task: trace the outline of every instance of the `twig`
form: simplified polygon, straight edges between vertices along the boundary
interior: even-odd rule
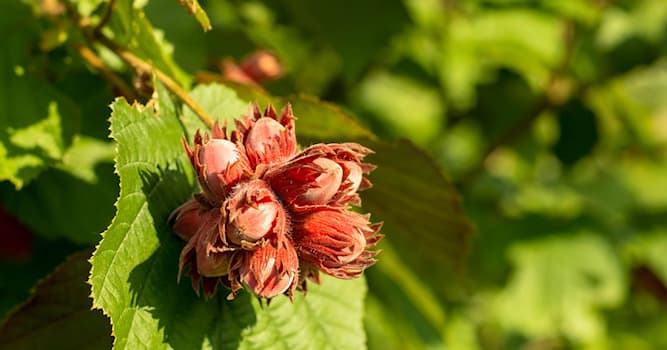
[[[115,74],[92,50],[85,46],[80,44],[74,44],[73,46],[82,59],[99,72],[113,85],[119,90],[121,94],[129,100],[136,100],[137,97],[132,88],[122,79]]]
[[[113,0],[111,0],[101,21],[95,28],[91,27],[89,18],[80,16],[76,9],[65,1],[64,3],[73,17],[74,21],[78,26],[88,41],[92,43],[98,42],[112,51],[126,63],[135,69],[140,72],[153,72],[160,81],[164,84],[167,89],[175,95],[195,113],[209,128],[213,126],[214,122],[212,118],[193,100],[189,96],[173,79],[153,65],[143,60],[113,41],[102,33],[101,29],[111,17],[111,13],[113,9]]]
[[[149,63],[136,56],[99,32],[93,36],[97,41],[112,51],[128,64],[139,71],[148,72],[153,72],[156,76],[165,86],[168,90],[174,94],[194,112],[208,127],[212,127],[214,123],[213,119],[193,100],[190,97],[173,79],[163,72]]]
[[[107,24],[110,19],[113,12],[113,8],[115,3],[115,0],[109,0],[109,1],[101,18],[93,30],[93,33],[101,33],[101,29]]]

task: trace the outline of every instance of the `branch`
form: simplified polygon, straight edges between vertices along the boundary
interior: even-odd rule
[[[105,8],[105,11],[102,16],[100,20],[93,30],[93,33],[101,33],[102,28],[107,24],[111,17],[113,10],[115,2],[115,0],[109,0],[109,1]]]
[[[149,72],[153,72],[156,76],[165,86],[168,90],[174,94],[194,112],[209,128],[213,126],[214,120],[193,100],[190,97],[185,90],[178,85],[172,78],[157,68],[133,54],[99,32],[93,37],[100,43],[112,51],[129,65],[139,71]]]
[[[74,44],[73,46],[82,59],[99,72],[114,86],[119,90],[121,94],[129,100],[136,100],[137,96],[132,88],[122,79],[115,74],[92,50],[85,46],[80,44]]]
[[[64,3],[73,17],[75,23],[80,29],[88,41],[92,43],[97,42],[103,45],[112,51],[126,63],[139,72],[153,72],[169,91],[175,95],[195,113],[209,128],[213,126],[214,120],[193,100],[190,97],[185,90],[176,83],[173,79],[153,65],[143,60],[104,35],[101,30],[102,26],[106,25],[110,17],[113,10],[114,1],[111,0],[108,5],[101,21],[96,27],[91,27],[89,17],[81,17],[75,8],[65,1]],[[93,58],[91,64],[99,63]],[[93,56],[87,55],[88,59]],[[103,64],[101,67],[107,68]],[[104,74],[104,70],[99,70]]]

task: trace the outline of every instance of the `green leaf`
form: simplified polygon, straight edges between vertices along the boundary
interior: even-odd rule
[[[443,305],[435,296],[430,288],[422,282],[424,275],[420,276],[399,258],[394,249],[384,243],[377,265],[366,272],[369,288],[369,293],[365,318],[365,324],[368,330],[369,347],[379,349],[423,349],[426,343],[434,346],[443,342],[441,331],[445,326],[445,314]]]
[[[377,152],[368,158],[369,162],[379,167],[369,176],[374,187],[362,193],[363,205],[364,210],[372,213],[374,220],[384,221],[383,232],[387,235],[386,244],[390,244],[403,261],[418,274],[420,279],[427,284],[441,297],[449,298],[460,292],[458,283],[465,264],[472,230],[472,226],[462,208],[460,195],[450,182],[446,179],[430,157],[408,142],[404,141],[393,144],[366,142],[367,146]]]
[[[667,254],[664,253],[667,251],[667,231],[664,229],[657,229],[647,234],[640,236],[636,241],[632,242],[628,245],[627,249],[632,258],[638,263],[645,264],[653,270],[661,280],[663,284],[667,285]]]
[[[190,14],[194,15],[204,31],[208,31],[212,29],[212,27],[208,16],[201,6],[197,0],[185,0],[180,3],[187,9]]]
[[[397,75],[380,71],[368,75],[364,81],[359,84],[358,90],[353,95],[356,103],[379,119],[381,127],[389,129],[391,134],[410,139],[422,145],[426,144],[439,134],[444,121],[445,111],[441,95],[437,89],[405,76]]]
[[[51,239],[63,237],[80,244],[90,244],[99,240],[99,234],[108,224],[113,215],[113,204],[117,194],[117,179],[113,173],[111,162],[114,148],[111,143],[84,136],[77,135],[63,156],[61,162],[41,173],[38,178],[17,192],[8,188],[0,187],[0,196],[6,209],[23,222],[37,235]],[[63,198],[67,198],[67,205],[62,205]]]
[[[628,156],[615,163],[622,166],[615,167],[613,172],[617,175],[622,185],[629,189],[633,195],[636,206],[640,208],[647,213],[656,213],[663,212],[667,207],[667,196],[665,191],[655,189],[663,188],[667,182],[667,178],[663,175],[667,168],[667,162],[663,161],[656,161],[651,158],[647,158],[632,157]]]
[[[117,194],[117,179],[113,173],[113,169],[110,163],[102,163],[85,175],[90,176],[95,180],[89,181],[58,168],[51,168],[45,171],[35,180],[18,192],[10,189],[0,189],[0,195],[6,208],[29,227],[35,234],[49,239],[60,238],[66,238],[73,242],[80,244],[91,244],[99,240],[99,232],[105,229],[113,215],[113,204]]]
[[[101,163],[110,162],[113,160],[114,146],[109,142],[101,141],[94,138],[81,135],[75,136],[71,145],[63,156],[62,161],[57,167],[84,181],[91,183],[97,182],[98,178],[95,172],[95,168]]]
[[[71,132],[67,126],[78,116],[72,103],[56,89],[50,83],[40,72],[44,67],[39,53],[30,54],[39,39],[36,25],[29,8],[17,2],[3,2],[0,6],[0,11],[13,14],[0,19],[0,31],[7,33],[14,33],[3,42],[3,48],[0,54],[0,86],[4,87],[0,93],[0,181],[9,180],[19,189],[38,175],[41,171],[61,158],[68,143]]]
[[[288,102],[292,105],[296,119],[296,131],[298,140],[302,145],[307,146],[309,142],[346,142],[358,139],[376,139],[374,135],[349,114],[339,106],[323,101],[316,97],[304,94],[293,95],[286,97],[274,97],[264,91],[254,87],[243,85],[227,83],[228,87],[236,91],[240,98],[249,101],[255,102],[264,107],[269,104],[273,104],[278,109],[283,108]]]
[[[664,38],[664,32],[659,23],[664,23],[667,19],[667,4],[660,1],[638,1],[631,4],[625,11],[619,8],[615,7],[605,12],[599,27],[598,40],[599,45],[605,48],[620,45],[625,41],[635,36],[656,42]]]
[[[349,81],[353,81],[378,55],[389,40],[402,29],[409,19],[402,2],[393,0],[389,1],[376,0],[360,2],[323,1],[315,2],[299,0],[286,0],[279,2],[279,10],[286,12],[291,18],[291,23],[312,36],[312,41],[320,45],[330,46],[337,55],[342,59],[345,78]],[[369,25],[369,18],[375,18],[374,25]],[[383,16],[376,16],[380,8]],[[341,30],[341,25],[344,21],[344,30]],[[351,7],[355,7],[353,11],[349,11]]]
[[[116,181],[113,177],[111,165],[100,168],[96,176],[102,177],[95,183],[88,183],[57,169],[50,169],[44,172],[37,181],[34,181],[19,192],[1,191],[6,208],[13,213],[30,227],[34,233],[47,238],[66,238],[76,243],[83,244],[91,244],[99,240],[99,233],[108,223],[113,214],[113,205],[116,188]],[[62,205],[65,198],[67,205]]]
[[[172,337],[173,327],[187,319],[178,313],[194,315],[197,322],[193,322],[192,327],[197,327],[213,319],[214,313],[207,315],[203,303],[196,299],[187,284],[176,285],[178,253],[181,244],[172,235],[166,219],[171,210],[187,199],[193,191],[194,183],[188,160],[180,144],[181,131],[179,123],[165,96],[160,95],[160,114],[154,110],[153,106],[129,105],[121,98],[112,104],[111,135],[117,143],[116,170],[120,177],[121,187],[116,216],[93,256],[90,280],[95,308],[101,308],[111,319],[115,336],[115,347],[120,349],[129,348],[167,348],[166,340],[172,343],[190,342],[185,337],[187,332]],[[205,329],[191,332],[193,336],[202,336]]]
[[[235,91],[223,85],[217,84],[211,84],[209,85],[198,85],[189,93],[190,97],[206,111],[208,112],[211,117],[221,123],[226,122],[230,127],[234,126],[233,120],[247,113],[250,106],[249,103],[240,99]],[[199,129],[203,131],[207,130],[207,126],[201,121],[193,111],[186,107],[183,111],[183,116],[182,121],[188,133],[188,138],[192,138],[196,131]]]
[[[102,4],[108,1],[106,0],[80,0],[76,2],[76,7],[79,14],[83,16],[89,16]]]
[[[374,296],[370,293],[365,302],[366,306],[364,318],[364,324],[367,333],[369,349],[404,350],[421,350],[427,348],[425,341],[419,337],[415,329],[420,325],[408,323],[413,320],[404,314],[399,313],[390,307],[387,307],[386,301]],[[409,303],[409,299],[403,299],[402,302]],[[369,284],[369,288],[374,288],[373,284]]]
[[[521,75],[535,91],[539,91],[549,78],[550,70],[557,66],[563,54],[562,35],[559,18],[541,12],[518,8],[519,9],[487,10],[479,11],[468,19],[454,18],[449,24],[442,49],[442,58],[436,62],[440,70],[440,79],[452,101],[458,107],[467,108],[473,105],[475,98],[475,84],[489,80],[493,76],[496,69],[502,67],[510,68]]]
[[[375,139],[374,135],[360,124],[356,119],[345,112],[342,108],[331,103],[319,100],[318,98],[306,95],[294,95],[280,99],[281,105],[291,102],[296,118],[296,132],[300,143],[304,146],[309,145],[303,141],[320,142],[326,141],[341,142],[347,142],[362,139]]]
[[[64,147],[62,137],[61,122],[56,103],[50,103],[48,107],[48,113],[46,118],[36,123],[25,128],[19,129],[8,128],[7,130],[10,135],[9,141],[15,146],[24,149],[34,149],[43,153],[45,157],[52,159],[58,159],[62,157]]]
[[[187,72],[198,72],[208,65],[209,57],[218,57],[223,53],[229,56],[230,44],[225,40],[217,37],[217,33],[223,32],[231,36],[229,29],[225,24],[211,23],[216,27],[220,27],[221,29],[203,34],[201,25],[196,21],[191,20],[178,1],[163,2],[157,1],[149,1],[144,10],[154,28],[158,28],[164,32],[164,37],[174,46],[173,59],[179,66]],[[207,12],[211,15],[211,4],[209,1]],[[224,16],[229,15],[226,10]],[[222,42],[226,43],[220,46]]]
[[[3,281],[11,281],[11,283],[0,283],[0,320],[4,319],[7,313],[21,303],[25,302],[31,295],[30,289],[41,279],[45,277],[50,273],[69,255],[82,248],[74,245],[69,241],[48,239],[35,235],[27,229],[12,223],[6,212],[0,215],[0,224],[3,228],[2,233],[10,237],[1,237],[3,250],[11,250],[16,255],[14,259],[19,259],[27,253],[30,254],[29,260],[14,260],[4,254],[0,262],[0,275]],[[22,246],[20,241],[28,242],[28,246]],[[4,184],[7,188],[10,184]]]
[[[587,2],[565,2],[557,0],[543,0],[541,5],[567,18],[571,18],[572,19],[588,25],[594,24],[600,15],[600,11],[595,6],[595,4]]]
[[[89,297],[90,286],[86,284],[86,277],[89,267],[87,260],[91,252],[88,250],[72,255],[50,275],[36,285],[33,296],[24,304],[12,311],[0,326],[0,348],[7,349],[108,349],[112,342],[111,329],[106,318],[99,311],[91,310]]]
[[[268,307],[260,307],[257,302],[253,303],[257,316],[257,323],[242,333],[243,339],[240,345],[241,350],[281,349],[287,350],[294,349],[310,349],[314,350],[333,349],[364,349],[366,341],[362,320],[363,310],[363,301],[366,290],[366,286],[363,278],[348,281],[325,277],[320,286],[309,286],[307,295],[297,294],[293,305],[287,298],[282,297],[272,300]]]
[[[580,233],[572,236],[558,236],[535,241],[515,244],[510,249],[509,256],[516,268],[515,272],[505,289],[498,294],[496,308],[498,320],[506,327],[532,337],[547,337],[563,335],[575,341],[588,342],[600,339],[605,336],[605,322],[597,311],[600,308],[618,306],[624,299],[624,279],[620,264],[608,243],[596,235],[588,233]]]
[[[10,127],[4,130],[3,135],[8,139],[0,144],[0,179],[9,179],[19,189],[28,181],[32,180],[44,168],[50,163],[61,158],[64,151],[62,132],[60,125],[61,119],[55,103],[50,103],[47,114],[45,118],[23,128],[17,129]],[[7,121],[6,125],[10,125],[14,122]],[[17,125],[20,120],[16,120]]]

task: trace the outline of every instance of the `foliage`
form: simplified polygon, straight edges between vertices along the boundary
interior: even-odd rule
[[[105,348],[111,345],[110,327],[106,319],[101,312],[90,312],[89,288],[85,282],[89,267],[86,261],[91,252],[88,248],[69,257],[50,275],[36,285],[32,296],[27,302],[11,312],[3,322],[3,326],[0,335],[0,347],[10,349],[24,349],[47,348],[53,349],[86,348]]]
[[[475,349],[650,349],[667,347],[664,328],[667,323],[666,195],[667,147],[667,5],[661,0],[616,1],[488,0],[240,1],[25,0],[0,2],[0,29],[9,34],[0,46],[0,245],[1,300],[0,348],[134,348]],[[180,139],[191,141],[196,130],[209,128],[211,120],[232,122],[253,104],[282,106],[292,104],[301,147],[320,142],[358,142],[377,152],[367,159],[378,167],[369,178],[375,186],[362,193],[362,211],[384,223],[379,262],[359,279],[348,281],[326,278],[293,301],[281,296],[268,303],[243,294],[228,302],[224,290],[209,300],[194,295],[187,277],[177,284],[178,256],[183,245],[166,222],[170,212],[199,189]],[[244,58],[259,48],[277,55],[283,76],[273,81],[238,81],[224,67],[246,68]]]

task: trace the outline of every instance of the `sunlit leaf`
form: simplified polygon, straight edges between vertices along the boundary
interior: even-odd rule
[[[232,129],[234,125],[233,120],[247,114],[249,109],[253,105],[240,99],[234,90],[219,84],[211,84],[209,85],[199,85],[190,92],[192,99],[204,109],[213,119],[221,124],[227,123]],[[188,132],[188,138],[192,137],[198,129],[204,131],[208,128],[190,108],[184,108],[182,121]]]
[[[474,104],[475,93],[474,88],[476,84],[492,79],[496,69],[500,67],[510,68],[521,75],[534,90],[540,89],[546,82],[551,68],[556,66],[563,53],[562,39],[562,31],[557,18],[540,12],[519,8],[494,11],[480,11],[469,19],[457,17],[449,23],[448,31],[451,35],[446,38],[443,53],[444,59],[439,61],[440,75],[443,86],[459,108],[467,108]]]
[[[252,303],[257,315],[256,323],[242,332],[242,341],[239,348],[243,350],[282,349],[286,350],[295,349],[364,349],[366,341],[362,320],[363,316],[363,302],[366,290],[365,281],[361,279],[348,281],[325,277],[321,286],[310,287],[306,296],[298,295],[292,305],[287,298],[282,297],[272,301],[268,307],[261,308],[257,303]]]
[[[389,129],[390,133],[412,140],[420,144],[426,144],[438,135],[445,119],[445,108],[440,94],[437,89],[404,76],[393,75],[386,72],[377,72],[370,75],[359,85],[358,90],[354,94],[355,101],[364,109],[372,113],[379,121],[382,128]]]
[[[100,5],[104,3],[109,0],[80,0],[76,2],[78,12],[82,15],[87,16],[91,15]]]
[[[581,233],[574,235],[557,236],[529,242],[517,243],[510,248],[509,256],[516,269],[505,289],[501,291],[496,301],[498,320],[506,327],[532,337],[545,337],[563,335],[575,341],[590,342],[605,336],[605,323],[598,310],[602,308],[617,306],[624,298],[624,279],[619,262],[608,243],[596,235],[588,233]]]

